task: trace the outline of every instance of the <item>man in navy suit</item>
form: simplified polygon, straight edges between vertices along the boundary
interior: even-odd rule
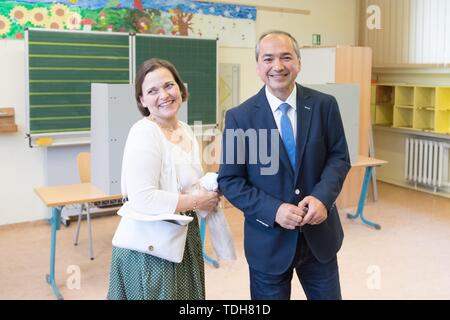
[[[244,236],[245,253],[249,266],[251,299],[290,299],[292,277],[295,270],[308,299],[341,299],[337,257],[343,238],[343,232],[335,202],[350,168],[349,154],[338,106],[334,97],[296,84],[295,80],[301,69],[299,47],[292,35],[282,31],[269,31],[261,36],[256,47],[257,72],[265,85],[256,95],[226,113],[225,127],[222,146],[222,161],[219,172],[219,188],[231,203],[245,213]]]

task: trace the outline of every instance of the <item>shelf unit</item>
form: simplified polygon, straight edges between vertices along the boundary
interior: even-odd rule
[[[431,132],[435,131],[435,107],[436,87],[414,87],[414,105],[415,113],[413,119],[413,128],[427,132]]]
[[[413,128],[413,122],[414,100],[414,91],[415,91],[413,86],[395,86],[395,99],[393,121],[393,126],[401,128]]]
[[[398,84],[372,84],[371,109],[372,123],[376,125],[386,126],[396,128],[410,129],[425,132],[432,132],[450,134],[450,87],[420,85]]]
[[[381,125],[386,125],[391,126],[393,123],[393,112],[395,92],[394,91],[395,86],[391,85],[379,85],[375,86],[372,86],[371,104],[372,116],[372,122]]]
[[[436,113],[435,122],[436,132],[445,133],[450,134],[450,87],[438,87],[436,90]]]

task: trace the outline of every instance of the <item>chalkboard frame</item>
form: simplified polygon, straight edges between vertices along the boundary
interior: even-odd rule
[[[88,72],[82,63],[90,64],[90,68],[101,66],[98,59],[107,63],[120,61],[120,68],[109,68],[113,69],[121,69],[119,78],[113,83],[130,83],[132,79],[132,59],[131,38],[129,33],[116,33],[92,31],[62,30],[35,28],[30,28],[25,30],[25,61],[26,83],[26,116],[27,134],[30,146],[50,146],[77,144],[88,144],[90,139],[90,122],[88,124],[89,130],[85,130],[80,126],[74,130],[58,129],[53,129],[49,127],[60,119],[49,119],[50,126],[36,130],[36,126],[32,123],[39,112],[46,112],[45,107],[52,109],[52,105],[44,105],[41,111],[31,107],[36,105],[36,94],[46,96],[41,91],[46,91],[46,81],[50,81],[47,87],[54,87],[54,91],[59,91],[58,86],[70,85],[86,87],[85,100],[85,105],[78,105],[73,108],[85,108],[83,118],[90,120],[90,83],[99,81],[94,80],[77,78],[55,82],[58,77],[50,77],[51,80],[41,80],[50,75],[59,73],[51,68],[32,68],[46,64],[45,60],[53,59],[60,69],[71,69],[74,65],[64,64],[69,60],[79,68],[74,68],[66,73]],[[84,58],[83,50],[98,50],[97,46],[102,46],[101,42],[107,41],[121,39],[120,53],[112,52],[118,56],[109,56],[105,57],[96,53],[97,58],[91,57]],[[57,54],[65,47],[73,51],[73,54],[66,58],[64,54]],[[30,69],[41,69],[42,72],[37,76],[31,74],[36,71]],[[60,107],[68,107],[67,112],[76,112],[69,106],[65,106],[63,102]],[[82,39],[79,46],[73,42],[73,38]],[[68,42],[64,45],[57,44],[62,42],[66,36]],[[49,95],[57,96],[59,92],[53,92]],[[107,43],[104,49],[110,51]],[[40,39],[37,46],[35,39]],[[35,54],[36,47],[39,54]],[[52,49],[47,51],[45,47]],[[63,64],[66,68],[60,68]],[[111,80],[105,80],[106,84]]]
[[[215,92],[210,94],[214,96],[214,110],[213,115],[210,120],[202,124],[204,130],[216,127],[219,118],[218,97],[219,70],[218,63],[218,50],[217,39],[210,38],[169,36],[161,35],[138,35],[125,33],[90,31],[68,30],[58,30],[39,28],[28,28],[25,33],[25,61],[26,83],[26,118],[27,132],[26,134],[29,139],[29,146],[34,147],[36,146],[41,147],[67,145],[78,145],[90,143],[90,130],[82,131],[67,131],[45,132],[33,132],[30,122],[31,118],[30,112],[31,108],[30,89],[30,67],[29,58],[30,54],[29,45],[30,41],[29,36],[29,32],[42,32],[64,34],[94,35],[107,36],[128,36],[128,72],[129,78],[127,83],[134,83],[134,79],[136,71],[136,38],[141,36],[156,39],[173,39],[183,41],[214,41],[214,49],[210,55],[214,63],[214,72],[213,76],[214,84],[212,87]],[[192,102],[192,96],[188,103],[190,112],[195,106]],[[189,89],[195,87],[196,83],[187,83]],[[190,124],[192,125],[195,119],[191,119]],[[164,56],[160,58],[170,59]]]

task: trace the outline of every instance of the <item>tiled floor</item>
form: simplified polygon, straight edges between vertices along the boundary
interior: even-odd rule
[[[379,202],[369,202],[365,208],[365,216],[381,224],[382,230],[373,230],[358,222],[348,220],[343,210],[341,216],[345,233],[344,243],[339,255],[341,285],[344,299],[450,299],[450,200],[385,184],[379,183]],[[44,221],[0,227],[0,299],[55,299],[51,288],[44,280],[49,267],[50,226]],[[81,227],[80,244],[76,247],[72,244],[76,223],[61,228],[57,235],[57,251],[56,280],[65,299],[104,299],[107,291],[112,236],[119,220],[116,215],[92,219],[95,261],[89,259],[85,220]],[[249,299],[248,270],[243,251],[243,217],[236,209],[229,209],[226,213],[234,236],[238,259],[233,262],[222,262],[218,270],[206,264],[206,285],[207,299]],[[292,299],[304,299],[304,295],[294,275]],[[73,275],[79,271],[81,276],[80,289],[74,288]],[[206,250],[212,255],[209,244]]]

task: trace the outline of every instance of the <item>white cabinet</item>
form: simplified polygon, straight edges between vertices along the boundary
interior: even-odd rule
[[[121,194],[120,180],[123,152],[126,140],[129,130],[134,123],[142,117],[138,110],[134,96],[134,86],[130,84],[105,84],[93,83],[91,87],[91,182],[107,194],[112,195]]]

